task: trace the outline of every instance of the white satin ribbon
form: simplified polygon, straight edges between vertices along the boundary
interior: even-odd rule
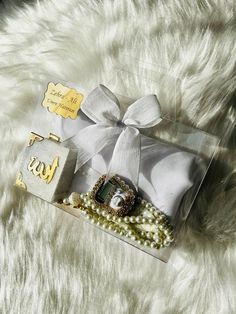
[[[119,102],[115,95],[109,89],[103,85],[98,85],[87,97],[81,107],[81,109],[86,116],[92,120],[95,124],[86,127],[80,131],[70,139],[74,143],[78,150],[77,164],[76,171],[98,153],[107,145],[116,141],[108,171],[107,178],[115,174],[122,175],[131,181],[135,188],[138,189],[138,183],[141,149],[139,129],[143,129],[152,127],[158,124],[161,120],[161,114],[160,105],[155,95],[148,95],[139,99],[129,106],[125,113],[122,114]]]

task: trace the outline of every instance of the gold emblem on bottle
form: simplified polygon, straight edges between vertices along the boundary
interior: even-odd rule
[[[33,175],[38,176],[48,184],[51,182],[55,174],[57,167],[59,167],[59,157],[54,158],[54,159],[51,165],[47,165],[47,167],[44,162],[39,161],[37,157],[33,156],[34,157],[31,157],[30,161],[27,167],[27,168]]]

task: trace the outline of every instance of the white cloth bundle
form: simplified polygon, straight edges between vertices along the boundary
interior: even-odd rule
[[[122,176],[136,188],[141,196],[151,202],[168,216],[174,218],[185,193],[195,184],[202,180],[204,172],[204,162],[198,156],[180,149],[173,145],[160,140],[148,137],[140,133],[139,129],[149,128],[158,124],[161,120],[160,106],[155,95],[148,95],[134,102],[123,114],[118,100],[105,86],[100,85],[87,96],[75,121],[61,119],[60,133],[66,138],[74,134],[74,136],[64,142],[65,146],[73,144],[78,151],[77,169],[79,169],[73,180],[71,191],[84,192],[94,183],[101,174],[105,174],[109,177],[115,174]]]

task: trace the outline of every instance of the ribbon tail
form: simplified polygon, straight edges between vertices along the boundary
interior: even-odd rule
[[[116,127],[100,125],[98,124],[88,126],[81,130],[74,136],[67,140],[63,142],[63,145],[71,147],[72,144],[77,152],[77,159],[75,171],[76,172],[88,161],[101,151],[105,146],[115,141],[115,140],[120,133],[120,128]]]
[[[141,147],[141,143],[140,134],[137,128],[130,127],[126,127],[126,129],[122,131],[116,143],[113,153],[111,161],[109,167],[107,175],[107,179],[116,174],[122,176],[130,181],[138,192],[138,184],[140,165]]]

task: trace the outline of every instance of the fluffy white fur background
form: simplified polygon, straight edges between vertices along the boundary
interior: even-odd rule
[[[10,11],[0,18],[0,134],[1,143],[0,158],[1,162],[0,191],[1,202],[0,243],[0,312],[6,314],[27,313],[135,314],[178,314],[182,313],[211,314],[236,314],[236,213],[235,132],[233,126],[235,119],[235,63],[236,59],[235,4],[234,0],[127,1],[119,0],[114,1],[48,0]],[[126,244],[51,206],[33,196],[25,195],[13,187],[19,154],[26,140],[35,104],[35,98],[48,74],[62,79],[75,82],[86,80],[97,82],[107,80],[112,70],[125,54],[130,56],[129,71],[138,67],[133,58],[140,58],[145,62],[156,63],[168,68],[173,75],[182,79],[182,111],[184,119],[207,131],[214,131],[219,137],[224,133],[227,139],[223,141],[180,238],[179,244],[172,259],[176,266],[166,265]],[[141,92],[145,94],[145,85]]]

